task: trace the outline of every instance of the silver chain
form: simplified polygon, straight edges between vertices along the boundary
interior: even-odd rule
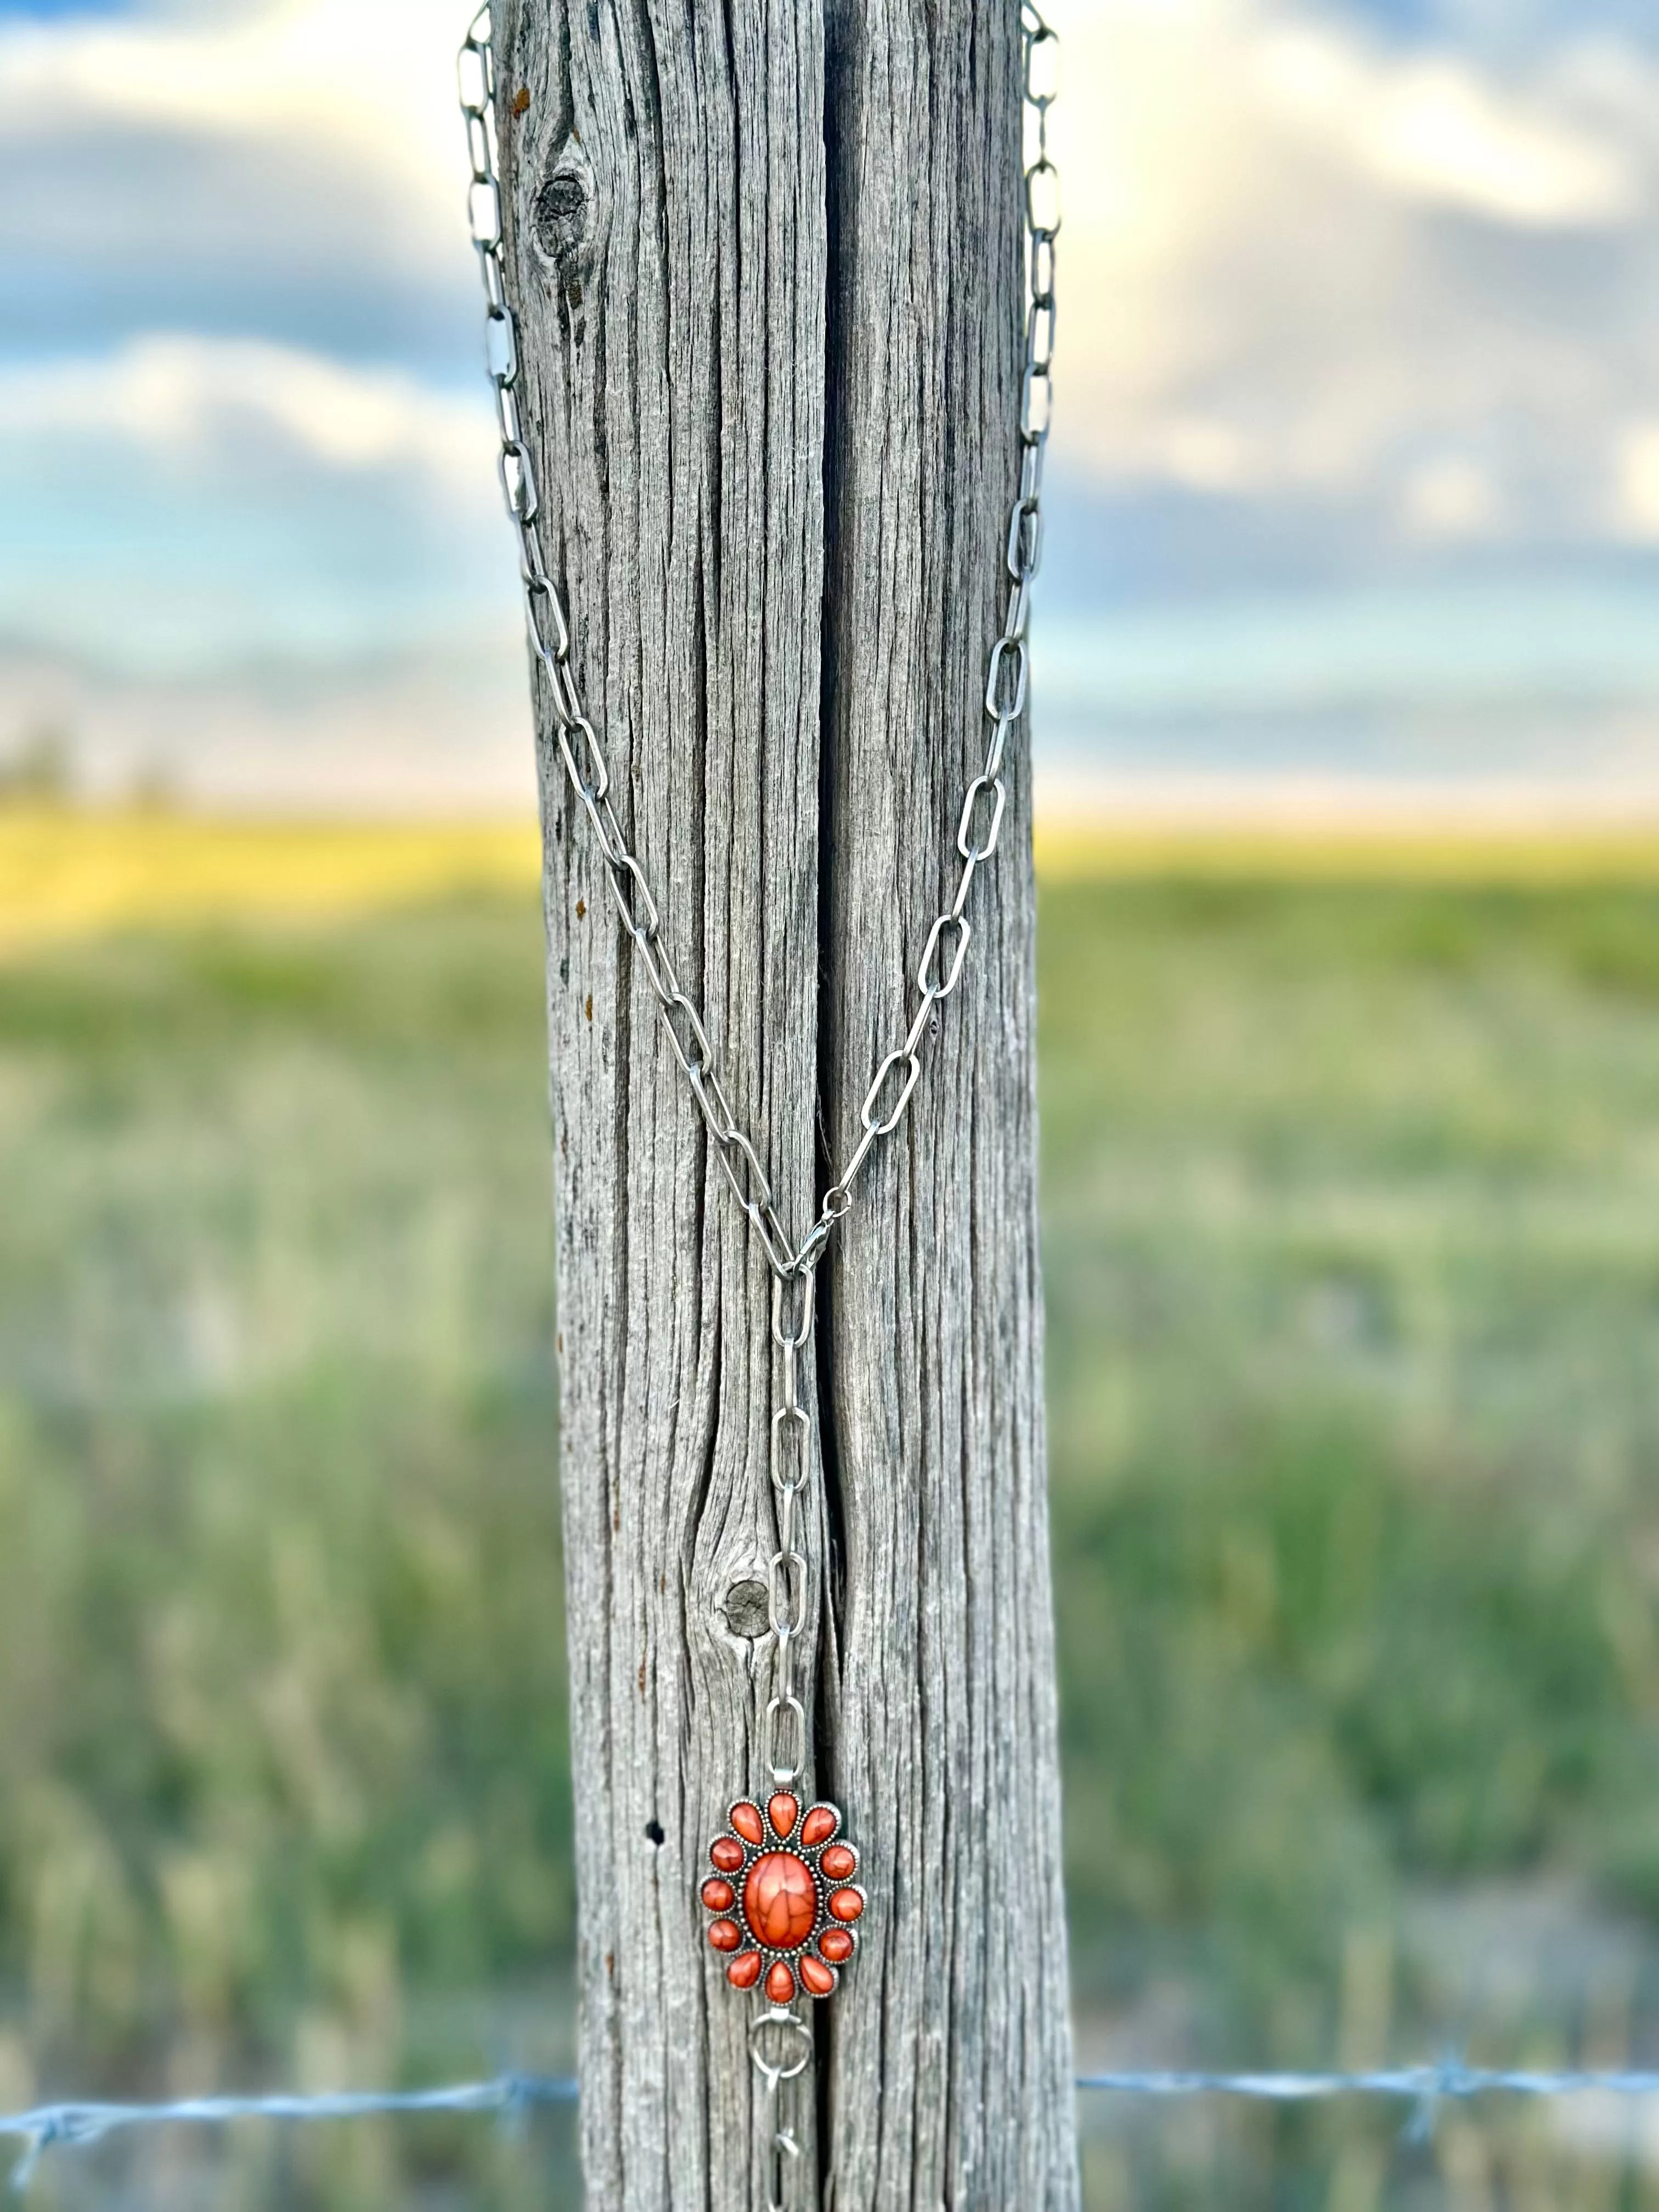
[[[609,799],[611,775],[599,736],[581,707],[564,603],[546,567],[538,526],[541,503],[518,399],[520,365],[517,320],[507,298],[496,143],[495,75],[489,5],[476,15],[459,56],[460,99],[472,169],[468,211],[487,304],[487,360],[501,440],[498,467],[508,514],[517,533],[528,641],[547,673],[561,757],[572,788],[588,817],[624,928],[634,943],[672,1046],[738,1200],[779,1279],[810,1272],[823,1256],[872,1149],[897,1131],[915,1094],[934,1009],[957,990],[973,931],[965,914],[975,872],[996,854],[1006,805],[1005,753],[1028,692],[1030,594],[1041,556],[1041,487],[1051,411],[1055,308],[1054,246],[1060,226],[1058,173],[1048,150],[1048,113],[1054,98],[1055,35],[1028,0],[1022,8],[1024,108],[1032,119],[1034,152],[1024,175],[1028,295],[1019,422],[1020,471],[1005,543],[1007,593],[1003,628],[990,649],[983,702],[989,731],[982,766],[965,790],[955,842],[961,866],[952,901],[932,921],[915,976],[916,1008],[903,1041],[879,1062],[860,1110],[860,1133],[801,1244],[793,1247],[775,1207],[772,1186],[754,1140],[737,1120],[697,1006],[681,985],[664,939],[659,908]]]
[[[769,1618],[774,1644],[772,1692],[763,1717],[762,1757],[771,1786],[786,1787],[799,1780],[806,1762],[805,1711],[794,1686],[794,1643],[807,1627],[807,1561],[796,1544],[796,1504],[811,1473],[811,1420],[799,1393],[799,1358],[811,1340],[813,1321],[815,1270],[809,1267],[795,1276],[773,1278],[771,1332],[781,1369],[778,1399],[772,1421],[770,1472],[776,1507],[777,1546],[768,1564]]]
[[[546,672],[563,768],[590,823],[624,929],[632,940],[666,1033],[737,1200],[763,1246],[773,1279],[771,1334],[781,1373],[769,1452],[777,1533],[767,1573],[773,1679],[761,1726],[763,1765],[774,1788],[796,1784],[808,1762],[808,1722],[795,1675],[795,1645],[808,1626],[809,1569],[795,1521],[811,1465],[811,1417],[800,1395],[799,1368],[812,1334],[816,1273],[872,1152],[896,1132],[912,1103],[935,1009],[958,988],[973,930],[966,915],[975,875],[997,852],[1006,805],[1005,754],[1027,702],[1031,586],[1041,559],[1042,472],[1052,410],[1055,242],[1060,224],[1058,173],[1048,148],[1048,111],[1055,97],[1056,37],[1030,0],[1022,0],[1023,98],[1028,141],[1024,177],[1027,295],[1019,416],[1019,475],[1003,548],[1007,587],[1003,627],[989,651],[983,702],[988,730],[982,764],[965,790],[954,846],[961,864],[952,900],[932,921],[915,975],[915,1008],[904,1039],[878,1063],[860,1110],[860,1133],[799,1247],[793,1247],[775,1206],[772,1187],[754,1141],[737,1120],[697,1006],[680,983],[663,936],[659,910],[609,798],[611,775],[599,736],[581,707],[564,603],[546,567],[538,526],[541,501],[518,398],[520,367],[518,322],[507,296],[491,10],[487,3],[475,15],[459,58],[459,93],[471,168],[468,214],[486,301],[486,357],[501,440],[498,468],[507,513],[517,533],[528,642]],[[753,2021],[750,2052],[772,2096],[804,2071],[812,2053],[810,2031],[789,2008],[768,2007]],[[769,2185],[770,2212],[781,2212],[785,2162],[800,2154],[792,2130],[775,2119]]]

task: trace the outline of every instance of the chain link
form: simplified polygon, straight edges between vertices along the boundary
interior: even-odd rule
[[[795,1645],[808,1626],[809,1565],[796,1540],[797,1501],[805,1486],[811,1466],[811,1417],[800,1395],[800,1355],[811,1343],[814,1321],[816,1274],[811,1269],[773,1278],[771,1338],[778,1356],[780,1386],[772,1422],[771,1475],[776,1510],[777,1545],[768,1562],[769,1621],[774,1640],[771,1696],[765,1709],[762,1735],[762,1759],[773,1787],[787,1787],[799,1781],[806,1763],[807,1734],[805,1708],[796,1691]]]
[[[475,15],[459,56],[459,91],[470,161],[469,222],[485,295],[487,362],[500,432],[498,465],[507,511],[517,535],[527,639],[547,678],[565,775],[586,815],[617,908],[720,1165],[776,1279],[809,1273],[822,1260],[872,1149],[897,1132],[911,1105],[935,1011],[959,984],[972,932],[964,915],[975,872],[996,854],[1007,796],[1004,771],[1008,741],[1024,709],[1028,682],[1030,591],[1042,554],[1042,480],[1051,410],[1055,313],[1054,247],[1060,221],[1057,171],[1048,149],[1048,117],[1055,95],[1056,36],[1029,0],[1022,8],[1023,102],[1030,157],[1024,172],[1027,309],[1019,410],[1020,472],[1006,532],[1004,563],[1009,584],[1003,629],[990,647],[983,705],[989,727],[983,764],[965,792],[955,848],[962,864],[952,899],[932,923],[915,983],[919,998],[903,1043],[881,1060],[860,1110],[860,1133],[824,1196],[818,1216],[797,1248],[784,1230],[758,1148],[732,1109],[699,1009],[681,986],[664,939],[658,906],[609,799],[610,775],[602,742],[581,707],[567,609],[544,562],[538,530],[539,492],[519,406],[520,343],[505,277],[495,60],[489,6]]]

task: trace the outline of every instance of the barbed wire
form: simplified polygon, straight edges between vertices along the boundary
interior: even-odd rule
[[[1471,2067],[1455,2056],[1431,2064],[1367,2070],[1316,2072],[1212,2072],[1172,2069],[1091,2073],[1078,2076],[1078,2089],[1159,2099],[1220,2096],[1281,2104],[1323,2102],[1352,2096],[1407,2104],[1413,2107],[1407,2138],[1421,2142],[1431,2136],[1438,2104],[1497,2095],[1535,2100],[1597,2094],[1630,2100],[1659,2096],[1659,2072],[1637,2069],[1540,2070]]]
[[[63,2102],[0,2116],[0,2139],[22,2140],[26,2149],[12,2176],[14,2189],[26,2189],[46,2151],[94,2144],[117,2132],[175,2125],[219,2126],[249,2119],[308,2123],[443,2114],[520,2117],[536,2106],[574,2104],[579,2089],[574,2078],[513,2073],[488,2080],[420,2090],[205,2096],[160,2103]],[[1162,2100],[1222,2096],[1285,2105],[1354,2097],[1408,2104],[1413,2108],[1408,2135],[1418,2141],[1429,2136],[1438,2103],[1492,2096],[1537,2099],[1599,2094],[1629,2100],[1659,2097],[1659,2070],[1538,2070],[1478,2068],[1450,2057],[1433,2064],[1344,2072],[1239,2072],[1152,2069],[1091,2072],[1078,2076],[1078,2090]]]
[[[23,2139],[26,2151],[12,2176],[13,2189],[26,2189],[43,2154],[56,2147],[92,2145],[117,2132],[174,2125],[216,2126],[254,2118],[308,2123],[431,2114],[489,2114],[509,2118],[538,2106],[575,2102],[578,2086],[573,2078],[508,2073],[491,2080],[416,2090],[202,2096],[158,2103],[64,2101],[0,2117],[0,2139]]]

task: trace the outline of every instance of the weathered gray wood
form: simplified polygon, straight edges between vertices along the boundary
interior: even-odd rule
[[[943,890],[961,792],[982,750],[983,654],[999,621],[1000,541],[1016,466],[1018,310],[1018,0],[508,0],[501,26],[503,179],[550,557],[568,579],[581,678],[683,980],[702,1000],[741,1115],[760,1131],[783,1218],[798,1236],[815,1212],[821,1133],[842,1157],[872,1067],[906,1026],[905,983]],[[817,1403],[823,1452],[811,1550],[832,1569],[819,1589],[816,1788],[844,1806],[872,1897],[860,1954],[832,2003],[815,2008],[817,2098],[801,2100],[791,2206],[1064,2208],[1076,2203],[1041,1404],[1041,1302],[1036,1261],[1032,901],[1027,781],[1017,769],[1000,860],[975,890],[974,945],[902,1135],[875,1164],[822,1279]],[[768,2106],[744,2055],[749,2013],[703,1946],[696,1887],[732,1797],[755,1786],[751,1584],[769,1547],[768,1280],[631,965],[579,811],[568,805],[540,694],[580,1947],[584,2159],[592,2208],[743,2212],[763,2202]]]

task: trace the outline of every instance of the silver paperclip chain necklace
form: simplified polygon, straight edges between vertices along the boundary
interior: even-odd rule
[[[1026,703],[1030,594],[1041,554],[1041,488],[1052,404],[1059,176],[1048,149],[1048,114],[1055,95],[1056,37],[1030,0],[1022,0],[1023,95],[1030,157],[1024,170],[1025,352],[1018,423],[1020,467],[1003,554],[1008,583],[1004,626],[990,647],[983,702],[988,731],[982,767],[966,788],[955,840],[961,866],[952,902],[932,921],[915,975],[917,1005],[904,1039],[878,1065],[860,1111],[860,1133],[799,1246],[790,1244],[757,1147],[735,1115],[698,1007],[678,982],[654,897],[612,805],[605,748],[580,701],[564,603],[543,558],[537,483],[519,404],[519,325],[506,290],[491,9],[477,13],[459,54],[460,101],[471,162],[469,217],[486,297],[488,366],[500,432],[499,477],[518,540],[528,641],[547,674],[563,768],[588,819],[619,910],[674,1053],[738,1202],[763,1248],[772,1274],[771,1333],[780,1371],[770,1449],[777,1537],[767,1569],[774,1662],[760,1731],[767,1797],[733,1804],[726,1829],[713,1841],[700,1895],[711,1917],[706,1933],[732,1985],[764,1999],[750,2032],[752,2063],[774,2096],[807,2069],[813,2039],[793,2004],[799,1993],[828,1998],[854,1952],[866,1899],[838,1808],[824,1802],[803,1806],[797,1787],[809,1761],[808,1729],[793,1647],[805,1631],[810,1570],[796,1528],[797,1503],[811,1474],[811,1416],[799,1395],[799,1363],[812,1338],[815,1276],[872,1151],[900,1127],[915,1090],[934,1008],[957,988],[973,932],[967,914],[975,873],[996,854],[1006,804],[1005,753]],[[781,2098],[773,2121],[770,2212],[781,2212],[784,2162],[799,2153]]]

